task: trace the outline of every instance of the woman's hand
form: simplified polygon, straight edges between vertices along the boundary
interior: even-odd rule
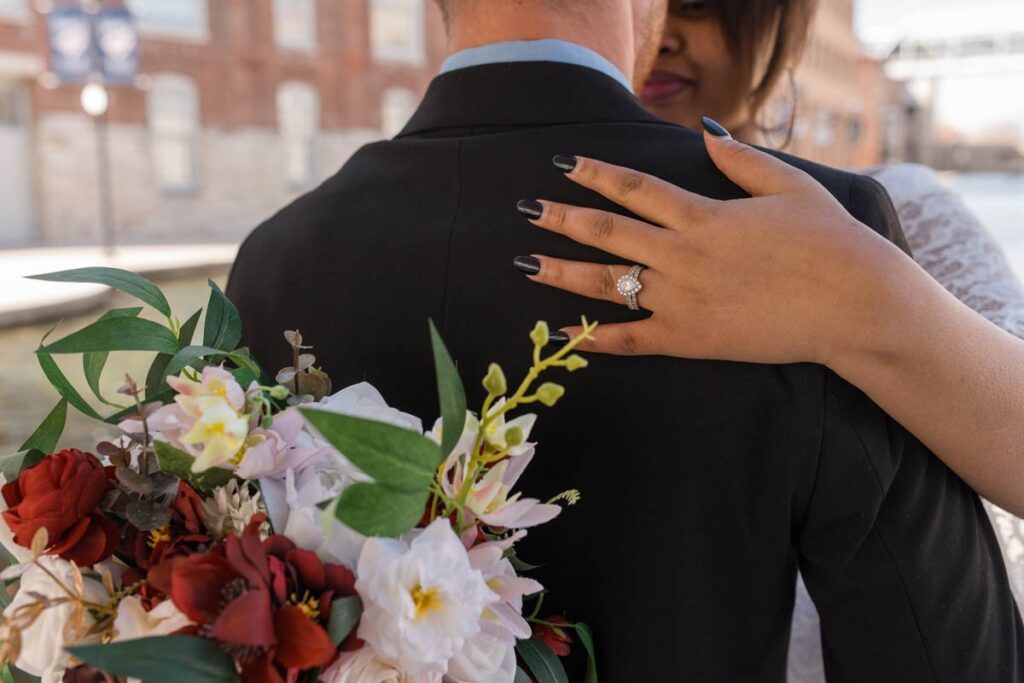
[[[806,173],[733,139],[705,134],[707,148],[716,165],[752,198],[724,201],[708,199],[642,173],[586,158],[577,158],[567,177],[623,206],[650,223],[607,212],[542,201],[543,211],[532,223],[625,259],[622,266],[606,266],[535,255],[541,266],[533,281],[597,299],[626,303],[616,289],[616,281],[635,263],[644,265],[639,305],[653,314],[643,321],[600,327],[584,350],[631,355],[664,355],[770,363],[809,361],[827,363],[835,353],[874,335],[880,322],[877,310],[894,284],[886,275],[886,266],[896,260],[913,262],[890,243],[854,219],[832,195]],[[571,157],[560,163],[572,167]],[[579,328],[565,328],[572,336]]]

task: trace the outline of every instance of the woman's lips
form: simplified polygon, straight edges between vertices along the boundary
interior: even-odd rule
[[[695,87],[697,82],[672,72],[661,70],[654,70],[643,86],[640,95],[642,100],[649,102],[659,102],[667,100]]]

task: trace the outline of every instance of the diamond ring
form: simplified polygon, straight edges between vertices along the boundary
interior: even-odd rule
[[[644,287],[639,278],[644,267],[640,265],[635,265],[630,268],[628,273],[620,277],[617,281],[616,288],[619,294],[623,296],[626,300],[627,307],[631,310],[640,310],[637,297]]]

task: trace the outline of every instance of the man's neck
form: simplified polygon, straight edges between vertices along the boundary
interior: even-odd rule
[[[522,3],[466,3],[452,19],[449,29],[449,55],[463,50],[499,42],[555,39],[570,42],[589,48],[607,59],[629,77],[633,77],[635,66],[635,47],[633,43],[632,17],[625,3],[595,2],[582,13],[555,12],[543,3],[527,1]]]

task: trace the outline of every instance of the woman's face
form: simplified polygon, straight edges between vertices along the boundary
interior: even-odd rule
[[[747,101],[752,88],[750,77],[730,54],[719,22],[709,10],[709,0],[670,0],[669,13],[658,59],[654,69],[639,93],[641,100],[652,113],[668,121],[693,128],[699,128],[701,115],[710,116],[736,133],[747,125],[749,118]]]

